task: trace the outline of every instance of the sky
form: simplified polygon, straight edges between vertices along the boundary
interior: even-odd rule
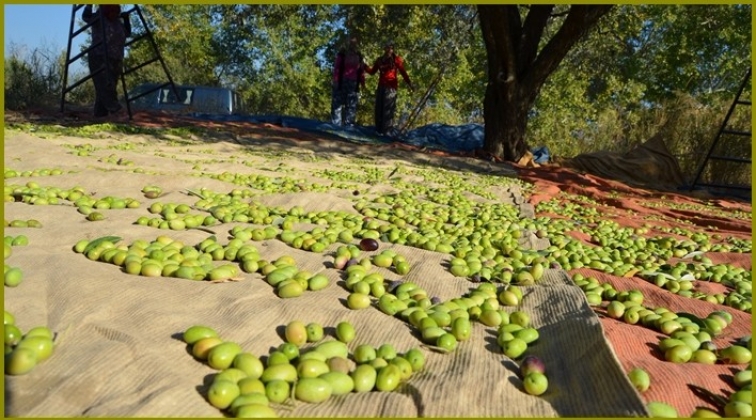
[[[23,47],[30,52],[37,48],[44,50],[50,48],[54,51],[64,51],[67,47],[68,36],[70,28],[72,8],[72,4],[43,5],[37,4],[25,4],[11,5],[5,4],[4,9],[4,46],[5,56],[9,51],[9,47],[14,44],[18,47]],[[78,51],[81,44],[86,41],[87,35],[83,33],[76,36],[72,47],[72,51]]]
[[[13,45],[23,54],[28,54],[36,49],[42,52],[66,52],[72,16],[72,4],[4,4],[4,56],[8,56]],[[73,39],[72,48],[72,56],[80,52],[80,46],[86,43],[88,39],[88,33],[82,32]],[[76,70],[85,68],[82,61],[78,61],[72,65]],[[77,13],[77,18],[73,26],[78,29],[82,8]],[[126,5],[129,9],[131,5]]]

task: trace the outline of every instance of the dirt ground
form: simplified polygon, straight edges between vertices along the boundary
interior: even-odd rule
[[[143,131],[93,131],[90,137],[72,137],[33,127],[79,128],[104,123],[78,111],[65,113],[5,114],[4,170],[64,169],[58,177],[5,177],[6,188],[32,182],[66,188],[81,185],[95,196],[140,197],[142,208],[121,212],[107,209],[105,222],[89,222],[69,206],[35,206],[17,202],[4,204],[4,219],[40,219],[42,230],[5,227],[5,235],[29,235],[29,249],[18,247],[5,263],[23,268],[25,281],[16,288],[5,287],[4,306],[27,328],[45,324],[59,334],[55,355],[25,376],[6,376],[6,415],[35,416],[223,416],[204,399],[210,368],[199,366],[171,336],[194,324],[213,324],[254,353],[264,354],[281,340],[274,329],[294,318],[309,318],[330,326],[341,319],[355,320],[359,335],[376,345],[394,338],[403,349],[421,345],[415,336],[403,336],[382,314],[324,305],[325,299],[344,299],[348,293],[337,285],[338,271],[323,268],[324,255],[295,250],[274,239],[258,246],[267,258],[290,253],[309,270],[326,274],[334,283],[322,296],[279,300],[257,274],[244,276],[244,281],[219,284],[165,282],[148,286],[108,264],[96,264],[70,251],[76,241],[115,233],[127,241],[154,237],[167,231],[133,224],[137,216],[151,217],[146,208],[154,201],[194,204],[194,198],[185,191],[206,188],[223,193],[245,187],[245,179],[236,182],[231,174],[291,177],[304,187],[291,193],[260,194],[256,199],[270,207],[302,206],[308,211],[354,211],[355,200],[401,191],[386,175],[393,169],[405,184],[432,184],[428,172],[451,177],[475,175],[490,195],[486,200],[514,206],[522,217],[566,217],[551,209],[573,206],[596,210],[599,219],[612,220],[622,227],[647,228],[647,239],[657,235],[681,238],[686,231],[743,241],[752,242],[752,203],[720,196],[653,190],[553,166],[525,167],[479,158],[425,150],[398,143],[382,145],[355,144],[339,138],[266,124],[210,122],[164,114],[140,113],[115,123]],[[501,369],[503,354],[486,347],[482,336],[450,355],[429,353],[428,373],[412,379],[397,395],[351,395],[330,400],[320,408],[299,403],[277,407],[279,416],[366,416],[370,417],[475,416],[646,416],[643,404],[653,401],[666,402],[686,417],[698,407],[718,408],[718,403],[700,389],[725,398],[733,392],[732,375],[745,365],[674,364],[665,360],[656,347],[663,333],[609,317],[604,306],[590,306],[570,276],[593,277],[619,290],[641,290],[646,308],[662,307],[703,317],[720,309],[732,314],[733,321],[713,342],[721,348],[752,332],[752,315],[742,310],[671,293],[637,276],[620,276],[585,267],[568,270],[548,269],[545,284],[532,290],[533,302],[524,304],[541,330],[554,339],[533,350],[553,365],[550,390],[541,398],[525,396],[513,372]],[[403,245],[386,245],[408,257],[414,269],[407,276],[445,299],[464,293],[472,284],[447,272],[442,254]],[[325,171],[346,172],[363,168],[363,178],[346,179],[360,188],[307,192],[306,184],[322,182]],[[747,252],[705,252],[712,263],[752,269],[750,246]],[[637,394],[623,374],[639,366],[651,375],[651,388]],[[733,288],[714,282],[694,281],[695,290],[710,294],[727,293]],[[165,193],[157,200],[146,199],[139,194],[144,185],[161,185]],[[188,244],[196,243],[207,234],[196,231],[168,232]],[[482,386],[492,398],[470,406],[459,401],[478,398]],[[160,131],[170,127],[194,129],[184,138]],[[90,157],[71,155],[83,145],[95,145]],[[571,236],[593,246],[591,235],[573,230]],[[220,239],[230,225],[211,228]],[[585,348],[571,341],[585,336]],[[534,236],[530,245],[538,249],[540,242]]]

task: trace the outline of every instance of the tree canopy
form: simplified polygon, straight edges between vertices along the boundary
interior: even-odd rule
[[[412,125],[482,123],[485,94],[491,66],[478,7],[467,5],[254,5],[248,4],[178,5],[141,5],[173,77],[177,83],[231,86],[241,92],[251,113],[266,114],[274,113],[326,120],[330,107],[330,74],[335,53],[344,44],[348,32],[358,35],[362,52],[369,62],[382,52],[381,44],[388,39],[393,40],[417,88],[414,94],[400,90],[397,116],[400,121],[412,111],[428,88],[434,87],[427,102]],[[598,141],[608,123],[616,126],[621,133],[633,129],[638,110],[655,107],[681,93],[692,95],[704,103],[732,97],[751,59],[751,5],[734,5],[620,5],[607,12],[585,36],[576,41],[553,70],[545,78],[527,114],[528,126],[525,137],[529,144],[544,144],[565,154],[575,150],[576,145]],[[525,28],[529,19],[545,21],[538,48],[545,48],[569,17],[570,5],[547,6],[514,6]],[[357,121],[365,125],[372,124],[372,97],[377,79],[368,77],[368,89],[363,93]],[[136,74],[129,84],[165,80],[159,67],[152,66]],[[130,49],[128,58],[133,64],[151,55],[147,42]],[[624,135],[611,141],[629,142]]]

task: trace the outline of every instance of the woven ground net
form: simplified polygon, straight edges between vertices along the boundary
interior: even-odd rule
[[[272,125],[203,122],[138,114],[133,121],[101,126],[82,118],[6,122],[4,137],[6,265],[22,272],[22,281],[5,285],[6,339],[5,415],[12,416],[224,417],[266,413],[284,417],[495,417],[648,416],[648,402],[663,402],[685,417],[701,406],[724,414],[724,407],[738,387],[732,377],[751,364],[719,354],[751,333],[751,205],[737,201],[705,199],[642,189],[561,168],[527,169],[465,157],[422,152],[402,145],[359,145]],[[700,344],[709,332],[717,361],[669,362],[660,344],[686,330]],[[184,334],[191,326],[206,326],[208,348],[224,344],[230,354],[199,355]],[[520,370],[527,355],[541,359],[549,385],[542,394]],[[300,343],[286,332],[294,320],[323,327],[322,338],[312,326],[310,342]],[[52,332],[53,352],[23,334],[41,326]],[[627,372],[642,367],[650,376],[650,388],[639,393]],[[641,319],[614,316],[618,303]],[[344,321],[354,328],[351,341],[336,327]],[[679,328],[654,320],[652,314],[678,321]],[[34,359],[27,370],[15,352]],[[9,337],[10,325],[17,327],[22,336]],[[240,351],[256,362],[243,366]],[[723,310],[730,316],[709,316]]]

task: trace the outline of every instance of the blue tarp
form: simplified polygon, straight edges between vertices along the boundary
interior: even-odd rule
[[[453,153],[458,152],[471,152],[484,146],[484,128],[482,124],[470,124],[455,126],[435,123],[414,129],[404,133],[394,133],[390,136],[377,135],[373,126],[360,126],[344,127],[321,121],[310,119],[295,117],[271,115],[267,116],[241,115],[226,115],[192,114],[193,118],[206,119],[214,121],[265,123],[314,132],[328,133],[352,141],[362,143],[381,143],[400,142],[416,146],[442,150]],[[533,149],[534,159],[537,163],[546,163],[549,159],[549,152],[546,147],[542,146]]]

